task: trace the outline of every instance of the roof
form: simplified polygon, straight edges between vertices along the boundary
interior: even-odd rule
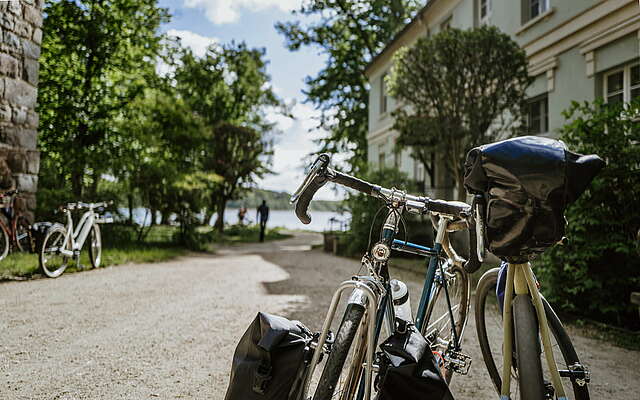
[[[369,76],[368,75],[370,70],[384,54],[386,54],[389,50],[395,44],[412,28],[417,24],[419,24],[423,18],[424,13],[429,9],[431,5],[438,0],[428,0],[423,8],[419,10],[409,23],[404,26],[398,33],[396,33],[391,41],[387,43],[380,53],[377,54],[369,63],[365,68],[365,75]]]

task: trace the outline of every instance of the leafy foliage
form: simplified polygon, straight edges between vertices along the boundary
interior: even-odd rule
[[[94,195],[98,180],[119,144],[118,136],[111,123],[129,103],[136,99],[155,77],[154,61],[160,50],[161,36],[158,32],[160,24],[168,20],[167,10],[157,7],[156,0],[100,0],[96,1],[76,0],[47,0],[44,9],[45,13],[39,88],[40,144],[42,152],[42,169],[45,178],[40,181],[51,182],[51,187],[68,187],[76,198]]]
[[[599,154],[608,164],[594,180],[589,188],[566,212],[568,245],[554,247],[543,255],[537,269],[547,297],[564,310],[593,319],[637,329],[637,307],[629,302],[630,293],[640,287],[640,261],[638,249],[638,235],[640,228],[640,214],[638,210],[640,191],[640,127],[636,119],[640,112],[640,102],[630,105],[607,105],[598,102],[581,104],[575,103],[564,115],[569,121],[561,130],[561,137],[573,151],[585,154]]]
[[[268,170],[263,158],[267,153],[268,143],[263,142],[262,135],[257,131],[250,128],[224,123],[217,126],[214,131],[215,144],[207,156],[204,167],[223,178],[212,193],[218,217],[215,225],[219,232],[223,232],[224,226],[223,217],[227,202],[237,196],[238,192],[242,189],[253,183],[256,178],[264,175]]]
[[[464,162],[468,150],[476,146],[493,141],[500,135],[505,135],[509,129],[517,126],[526,88],[532,83],[527,71],[527,61],[525,53],[511,38],[494,27],[484,27],[469,30],[447,29],[431,37],[420,38],[412,47],[400,49],[394,57],[394,65],[389,80],[390,93],[410,107],[399,107],[393,114],[395,118],[395,127],[400,133],[398,145],[412,147],[415,157],[423,163],[427,171],[433,173],[431,167],[432,153],[438,155],[452,174],[458,186],[458,198],[464,201],[465,193],[463,186]]]
[[[361,167],[366,163],[367,146],[366,139],[368,112],[368,81],[364,73],[366,66],[384,47],[405,24],[423,2],[415,0],[309,0],[304,2],[300,10],[293,13],[312,21],[305,25],[301,21],[277,23],[275,28],[286,37],[288,49],[295,51],[304,46],[318,47],[327,57],[325,67],[314,77],[306,78],[307,89],[304,91],[308,101],[321,111],[320,125],[331,132],[327,138],[322,139],[320,152],[339,152],[352,151],[355,155],[350,161],[353,167]]]

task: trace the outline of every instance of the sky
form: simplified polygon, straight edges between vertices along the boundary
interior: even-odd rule
[[[292,193],[303,178],[306,156],[317,148],[312,139],[323,136],[323,131],[309,132],[316,124],[318,113],[311,104],[304,104],[304,96],[302,92],[305,76],[314,76],[324,63],[324,58],[317,49],[303,48],[293,53],[285,48],[284,37],[277,33],[274,27],[275,22],[295,20],[290,11],[299,8],[302,0],[159,0],[160,6],[168,8],[172,16],[171,21],[163,26],[163,30],[172,36],[181,37],[183,45],[191,47],[196,55],[202,55],[211,42],[226,43],[232,40],[245,42],[251,47],[266,47],[266,57],[269,61],[268,72],[271,77],[274,91],[289,104],[296,103],[291,110],[295,120],[274,113],[269,113],[269,119],[277,124],[281,133],[277,135],[274,153],[272,169],[275,173],[264,178],[257,183],[262,188]],[[324,199],[335,199],[336,193],[329,190],[319,192],[317,198]]]

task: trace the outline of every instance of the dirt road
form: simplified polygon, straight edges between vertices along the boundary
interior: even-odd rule
[[[302,234],[284,241],[221,249],[218,255],[199,255],[159,264],[120,266],[64,276],[55,280],[0,283],[0,399],[223,399],[226,388],[231,359],[236,342],[257,311],[261,310],[301,320],[312,329],[319,329],[331,295],[337,284],[357,272],[360,263],[331,256],[316,250],[309,250],[309,244],[319,238],[311,234]],[[627,351],[585,338],[574,337],[576,347],[593,372],[592,398],[635,399],[640,381],[640,353]],[[469,377],[454,378],[453,389],[457,399],[493,399],[495,395],[484,371],[471,319],[464,348],[475,358]],[[408,282],[412,291],[418,290],[421,277],[405,272],[400,278]]]

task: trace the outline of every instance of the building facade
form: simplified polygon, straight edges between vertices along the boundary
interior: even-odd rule
[[[368,140],[369,163],[378,166],[395,166],[420,182],[424,182],[425,190],[432,196],[451,198],[453,191],[453,181],[443,169],[436,166],[434,176],[429,176],[420,163],[412,159],[410,149],[399,151],[394,147],[398,133],[393,130],[392,112],[398,105],[386,92],[384,78],[391,68],[393,55],[401,47],[413,44],[419,37],[435,34],[450,27],[464,29],[490,23],[511,36],[526,52],[529,62],[529,73],[535,80],[527,90],[528,104],[527,115],[530,133],[554,137],[565,122],[561,112],[570,107],[572,101],[592,101],[600,97],[609,102],[627,101],[640,96],[640,2],[636,0],[429,0],[420,12],[368,66],[366,72],[370,84]]]

